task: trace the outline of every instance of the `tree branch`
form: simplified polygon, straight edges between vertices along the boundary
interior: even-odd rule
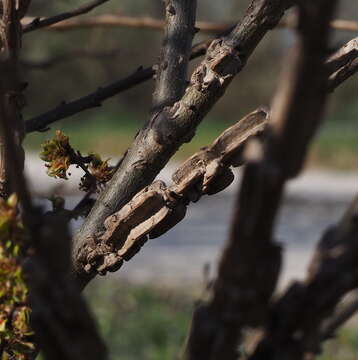
[[[96,16],[92,16],[84,18],[75,18],[57,23],[47,27],[46,30],[55,31],[68,31],[86,28],[119,28],[123,27],[126,28],[147,29],[161,31],[165,28],[165,21],[147,16],[134,17],[114,14],[103,14]],[[217,34],[226,31],[235,24],[227,22],[222,23],[203,21],[197,21],[195,27],[199,29],[201,33]],[[341,31],[354,32],[358,32],[358,22],[350,20],[340,19],[336,19],[331,22],[332,29]],[[279,22],[278,27],[285,28],[294,28],[296,24],[295,20],[291,16],[287,16]],[[35,19],[27,16],[23,22],[25,27]]]
[[[85,96],[67,103],[62,103],[54,109],[26,121],[26,132],[29,133],[35,131],[44,131],[48,129],[48,125],[62,119],[73,115],[82,111],[101,106],[102,102],[120,93],[153,78],[155,74],[154,65],[150,67],[137,69],[133,74],[125,78],[104,87],[100,87],[94,92]],[[201,42],[193,46],[190,59],[194,59],[205,54],[207,49],[211,42],[211,40]]]
[[[109,1],[110,0],[93,0],[73,10],[65,12],[55,16],[43,19],[36,18],[32,20],[29,24],[23,26],[23,33],[31,32],[32,31],[53,25],[61,22],[65,20],[85,14],[91,11],[97,7]]]
[[[336,72],[330,76],[329,81],[329,91],[334,91],[335,88],[341,84],[346,80],[358,72],[358,57],[356,57],[356,58],[350,61],[345,65],[344,65]]]
[[[326,83],[324,67],[324,56],[327,48],[329,23],[334,12],[336,1],[319,0],[314,3],[300,2],[299,9],[299,37],[297,47],[289,59],[278,92],[275,97],[271,117],[267,131],[267,139],[263,148],[257,143],[250,144],[246,151],[248,163],[245,170],[239,195],[237,199],[233,223],[229,239],[220,261],[217,279],[214,284],[210,299],[199,306],[194,315],[185,355],[185,359],[234,359],[238,357],[237,351],[244,327],[260,327],[265,324],[269,313],[269,303],[275,289],[281,265],[281,247],[273,241],[273,228],[286,181],[298,174],[304,160],[307,144],[317,130],[327,92],[323,90]],[[280,359],[285,359],[284,354],[280,351]],[[266,359],[279,358],[266,356]]]
[[[156,87],[153,96],[153,100],[152,113],[160,111],[164,106],[171,106],[183,96],[186,85],[187,70],[192,42],[195,32],[194,23],[195,25],[196,4],[196,0],[166,0],[165,4],[166,20],[165,31],[158,68],[156,72]]]
[[[106,100],[141,83],[150,79],[154,76],[155,72],[154,66],[144,69],[139,69],[133,74],[124,79],[118,81],[104,87],[101,87],[93,93],[73,101],[66,103],[62,103],[54,109],[26,121],[26,132],[29,133],[35,131],[43,131],[47,130],[50,124],[83,111],[99,106]],[[357,45],[357,39],[355,38],[343,46],[327,60],[327,72],[331,73],[332,77],[330,89],[329,91],[333,91],[340,83],[346,80],[351,76],[355,74],[349,69],[354,68],[354,59],[358,58]],[[205,41],[195,45],[192,49],[191,60],[204,55],[211,41]],[[334,81],[333,73],[339,70],[342,70],[341,82]],[[348,62],[353,62],[353,64],[346,67]],[[336,76],[340,76],[338,71]]]
[[[227,37],[213,41],[209,48],[205,59],[194,72],[190,84],[181,100],[152,117],[136,137],[121,165],[101,195],[75,238],[73,257],[76,265],[77,255],[86,244],[87,240],[103,228],[104,220],[127,203],[135,194],[153,181],[155,177],[181,145],[192,138],[198,125],[207,113],[222,95],[233,78],[243,67],[249,55],[257,45],[266,32],[277,24],[286,8],[290,5],[290,1],[254,0],[242,22]],[[77,270],[79,275],[84,271],[80,266]]]
[[[268,113],[264,110],[257,109],[226,130],[209,146],[203,149],[191,157],[175,171],[172,177],[174,183],[170,186],[166,186],[161,180],[153,183],[141,191],[127,204],[123,208],[106,219],[104,232],[92,239],[79,255],[77,260],[87,272],[87,278],[81,283],[82,288],[93,277],[98,274],[104,275],[109,271],[116,271],[121,267],[123,262],[131,259],[149,238],[156,238],[168,231],[184,218],[187,205],[191,202],[196,202],[204,195],[211,195],[223,190],[233,181],[234,177],[229,166],[237,167],[243,164],[242,151],[245,143],[251,138],[262,134],[268,119]]]
[[[321,240],[312,259],[306,279],[302,282],[295,282],[273,305],[272,312],[265,335],[250,360],[259,360],[269,358],[278,354],[287,354],[284,358],[292,360],[299,359],[313,359],[320,351],[321,342],[326,339],[322,336],[322,322],[330,317],[339,302],[345,294],[358,287],[358,274],[357,270],[358,252],[358,224],[356,220],[358,215],[358,198],[356,198],[338,225],[332,227],[326,231]],[[347,314],[323,330],[323,334],[327,334],[343,321]],[[354,309],[347,309],[350,313]]]
[[[358,300],[357,293],[352,294],[353,299],[350,299],[345,303],[338,307],[337,311],[323,324],[321,331],[320,337],[322,342],[328,340],[332,338],[336,335],[337,330],[341,328],[358,310]]]
[[[17,165],[22,172],[24,165],[24,154],[21,144],[24,136],[23,123],[21,112],[24,102],[22,91],[23,90],[17,75],[18,55],[21,44],[21,27],[19,18],[19,14],[13,2],[8,0],[2,0],[2,19],[1,17],[2,26],[0,31],[1,51],[0,55],[2,59],[1,65],[2,79],[0,86],[0,98],[3,118],[12,118],[12,123],[4,122],[3,126],[3,130],[0,134],[0,196],[6,198],[12,191],[10,182],[11,172],[11,164],[14,156],[14,161],[18,161]],[[9,128],[5,129],[8,124]],[[7,138],[9,135],[11,139]]]

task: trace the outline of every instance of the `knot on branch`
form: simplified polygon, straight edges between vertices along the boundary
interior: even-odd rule
[[[108,271],[114,271],[120,268],[124,261],[128,261],[138,252],[148,239],[152,239],[160,236],[170,230],[185,217],[187,206],[190,202],[196,202],[204,195],[211,195],[223,190],[231,184],[234,179],[234,175],[230,167],[242,165],[242,152],[244,144],[250,137],[260,135],[263,131],[269,114],[263,110],[258,110],[253,112],[233,126],[228,129],[217,138],[212,145],[202,149],[187,160],[172,176],[173,183],[170,187],[161,181],[155,181],[134,196],[132,200],[104,221],[104,232],[86,242],[86,247],[81,250],[78,259],[86,272],[104,274]]]
[[[218,84],[222,86],[233,78],[239,71],[243,64],[237,51],[234,50],[233,47],[226,44],[224,39],[220,38],[213,41],[210,45],[207,51],[207,55],[201,66],[199,66],[193,74],[191,79],[191,83],[203,91],[209,88],[213,84]]]

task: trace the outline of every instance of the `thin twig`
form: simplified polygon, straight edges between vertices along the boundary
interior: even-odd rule
[[[148,29],[160,31],[164,30],[165,22],[161,19],[154,18],[147,16],[142,16],[136,17],[113,14],[103,14],[96,16],[92,16],[84,18],[76,18],[60,22],[47,27],[46,30],[55,31],[67,31],[88,28],[107,28],[118,27],[142,29]],[[204,21],[197,21],[195,26],[201,33],[218,34],[228,29],[234,25],[234,23],[226,22],[221,23]],[[358,32],[358,22],[356,21],[344,19],[336,19],[331,22],[331,27],[336,30],[351,32]],[[283,19],[277,26],[281,28],[293,28],[295,25],[295,20],[289,16]],[[25,27],[35,19],[27,16],[23,22]]]
[[[101,106],[102,102],[118,94],[144,82],[153,78],[155,74],[154,66],[138,69],[133,73],[125,78],[105,86],[99,88],[94,92],[85,96],[67,103],[63,102],[57,107],[45,113],[28,120],[25,122],[27,134],[34,131],[43,131],[47,130],[49,125],[57,121],[73,115],[85,110]],[[206,51],[212,40],[201,42],[193,46],[190,59],[194,59],[205,54]]]
[[[42,19],[36,18],[32,20],[29,24],[23,26],[23,33],[26,33],[35,30],[50,26],[61,22],[65,20],[85,14],[91,11],[101,5],[109,1],[110,0],[93,0],[73,10],[69,11],[47,18]]]

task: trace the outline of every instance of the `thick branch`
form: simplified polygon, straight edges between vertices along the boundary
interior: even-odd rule
[[[233,360],[238,357],[237,350],[245,326],[259,327],[266,323],[269,312],[269,303],[275,289],[281,265],[281,248],[273,241],[273,228],[286,181],[297,174],[302,165],[307,145],[317,128],[327,92],[323,90],[325,85],[324,56],[327,48],[329,23],[335,9],[336,1],[319,0],[314,3],[301,2],[299,21],[299,41],[293,56],[289,59],[288,66],[275,99],[266,143],[263,149],[257,142],[250,145],[246,152],[249,163],[245,169],[241,189],[236,204],[236,210],[229,240],[220,260],[218,276],[214,284],[212,296],[208,302],[202,304],[195,313],[186,351],[186,359],[228,359]],[[285,359],[281,352],[279,356],[265,357]]]
[[[46,30],[55,31],[67,31],[88,28],[113,28],[111,27],[119,28],[123,27],[125,28],[148,29],[162,31],[165,26],[165,21],[147,16],[136,17],[112,14],[104,14],[96,16],[92,16],[84,18],[75,18],[57,23],[47,27]],[[203,21],[197,21],[195,27],[200,30],[201,33],[218,34],[223,32],[235,25],[232,23],[222,23]],[[331,27],[336,30],[351,32],[358,32],[358,22],[350,20],[340,19],[336,19],[331,22]],[[296,23],[292,17],[289,16],[282,19],[278,25],[280,27],[287,28],[295,28]],[[23,22],[25,27],[35,19],[27,16]]]
[[[105,275],[107,271],[115,271],[120,268],[123,262],[131,259],[149,238],[156,238],[169,230],[184,218],[187,206],[191,201],[196,202],[204,195],[211,195],[223,190],[233,181],[234,177],[229,166],[237,167],[243,163],[242,152],[245,143],[251,138],[262,134],[268,119],[268,113],[264,110],[256,110],[228,129],[215,140],[213,144],[203,149],[191,157],[177,169],[173,176],[173,185],[168,187],[162,182],[154,182],[140,192],[123,208],[106,219],[104,232],[89,241],[87,247],[82,249],[77,260],[88,273],[86,279],[82,284],[83,287],[86,282],[97,274]]]
[[[35,30],[50,26],[61,22],[65,20],[85,14],[91,11],[97,7],[110,0],[93,0],[75,9],[55,16],[43,19],[36,18],[30,23],[24,26],[23,27],[23,32],[26,33]]]
[[[87,239],[103,229],[104,220],[127,203],[135,194],[153,181],[156,176],[182,144],[192,138],[199,123],[222,95],[234,76],[243,68],[248,57],[268,30],[278,23],[286,8],[290,5],[290,1],[254,0],[242,22],[227,37],[213,41],[207,52],[206,58],[193,73],[190,84],[181,100],[176,103],[170,108],[166,108],[158,114],[154,115],[137,136],[122,163],[110,182],[97,201],[76,237],[73,252],[76,270],[80,273],[84,271],[76,262],[77,255],[86,244]]]
[[[189,60],[192,41],[195,31],[196,0],[166,0],[165,5],[166,19],[165,32],[159,64],[156,73],[156,88],[153,97],[153,103],[152,112],[158,112],[165,106],[171,106],[182,97],[186,86],[187,69]]]

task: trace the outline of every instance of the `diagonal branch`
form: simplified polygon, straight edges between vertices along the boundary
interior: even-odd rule
[[[154,66],[138,69],[133,73],[125,78],[103,87],[98,88],[96,91],[85,96],[67,103],[62,103],[54,109],[26,121],[26,131],[27,133],[35,131],[45,131],[49,125],[57,121],[73,115],[82,111],[101,106],[102,102],[118,94],[144,82],[153,78],[155,74]],[[207,49],[211,42],[211,40],[201,42],[193,46],[190,59],[194,59],[205,54]]]
[[[233,180],[229,167],[241,166],[244,161],[242,153],[243,147],[252,137],[261,135],[267,125],[268,115],[264,109],[258,109],[245,117],[218,137],[211,146],[205,148],[191,157],[176,171],[172,177],[174,184],[168,188],[162,183],[154,182],[138,194],[118,212],[108,217],[105,221],[105,231],[91,241],[78,257],[76,261],[82,263],[82,267],[88,272],[88,276],[80,286],[84,286],[96,274],[105,275],[107,271],[115,271],[122,266],[123,262],[131,259],[141,248],[148,238],[158,237],[176,225],[185,215],[185,209],[190,201],[198,201],[202,195],[215,193],[224,189]],[[337,67],[328,67],[325,69],[335,71]],[[162,207],[158,211],[158,200]]]
[[[337,311],[330,317],[328,319],[323,325],[321,331],[320,337],[322,342],[330,339],[336,336],[336,332],[358,311],[358,302],[357,293],[355,292],[348,301],[343,303],[342,305],[338,307]]]
[[[87,3],[82,5],[74,10],[69,11],[47,18],[42,19],[36,18],[31,22],[23,27],[23,33],[31,32],[32,31],[53,25],[62,21],[85,14],[91,11],[97,7],[109,1],[110,0],[92,0]]]
[[[86,28],[126,28],[147,29],[159,31],[163,30],[165,26],[165,21],[147,16],[142,16],[136,17],[117,14],[103,14],[95,16],[91,16],[83,18],[74,18],[57,23],[47,27],[46,30],[55,31],[68,31]],[[236,24],[227,22],[223,23],[204,21],[197,21],[195,25],[196,28],[200,29],[200,33],[218,34],[228,30],[230,28]],[[331,27],[336,30],[351,32],[358,32],[358,22],[356,21],[343,19],[336,19],[331,22]],[[291,16],[287,16],[279,22],[278,27],[285,28],[295,28],[297,22]],[[27,16],[24,20],[24,27],[35,19]]]
[[[153,181],[156,176],[182,144],[190,140],[193,136],[197,127],[207,113],[224,93],[233,78],[244,66],[249,56],[266,33],[278,23],[287,7],[292,4],[289,0],[253,0],[251,5],[243,20],[228,36],[213,41],[208,49],[206,57],[193,73],[190,84],[182,98],[171,107],[167,107],[150,119],[136,137],[121,165],[106,188],[102,193],[74,240],[73,257],[75,267],[77,255],[86,244],[89,238],[103,229],[104,220],[127,203],[138,192]],[[83,272],[83,267],[76,268],[79,275]]]
[[[335,88],[341,84],[346,80],[358,72],[358,56],[352,60],[348,61],[348,63],[344,65],[338,70],[333,74],[330,76],[329,81],[328,88],[329,86],[329,91],[334,91]]]
[[[211,195],[223,190],[233,181],[234,176],[230,169],[231,166],[237,167],[243,164],[242,151],[245,144],[250,138],[262,135],[268,119],[268,112],[258,109],[248,115],[226,130],[209,146],[203,149],[191,157],[175,171],[172,177],[174,183],[169,187],[160,181],[154,182],[140,192],[127,204],[123,208],[106,219],[104,232],[94,238],[82,251],[77,260],[88,273],[88,280],[97,274],[105,275],[107,271],[115,271],[119,269],[123,262],[131,259],[149,238],[156,238],[168,231],[184,218],[187,205],[191,202],[196,202],[204,195]]]

